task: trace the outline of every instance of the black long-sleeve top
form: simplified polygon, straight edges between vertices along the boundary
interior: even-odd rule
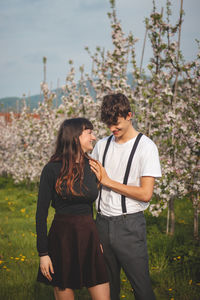
[[[37,245],[37,249],[40,256],[48,254],[47,224],[48,211],[50,204],[55,208],[55,212],[60,214],[81,215],[86,215],[91,214],[91,210],[92,204],[96,199],[98,194],[97,181],[95,174],[91,171],[88,159],[85,159],[84,168],[84,173],[82,191],[83,196],[77,196],[70,193],[63,198],[56,192],[55,187],[56,181],[60,173],[60,170],[62,165],[61,161],[55,162],[50,162],[46,164],[41,173],[37,205],[36,218]],[[76,192],[80,194],[80,181],[76,180],[73,187]]]

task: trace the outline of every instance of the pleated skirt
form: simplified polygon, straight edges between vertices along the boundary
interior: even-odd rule
[[[38,272],[37,281],[63,289],[67,288],[74,289],[79,289],[86,286],[88,288],[100,284],[108,282],[108,277],[104,257],[100,245],[97,229],[93,219],[91,215],[78,215],[56,214],[52,223],[48,236],[48,252],[53,264],[54,274],[51,274],[53,281],[49,281],[41,272],[40,267]]]

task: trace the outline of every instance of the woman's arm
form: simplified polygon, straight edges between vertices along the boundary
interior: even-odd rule
[[[50,273],[54,273],[52,262],[49,256],[48,255],[48,250],[47,227],[47,221],[48,211],[52,198],[53,188],[52,190],[53,184],[53,178],[51,173],[48,167],[48,165],[46,165],[43,170],[41,174],[37,205],[36,218],[37,245],[37,249],[40,257],[40,268],[43,275],[50,281],[52,280]]]
[[[43,170],[41,174],[40,181],[38,196],[36,215],[36,222],[37,244],[37,249],[40,256],[41,253],[41,256],[45,254],[48,254],[48,250],[47,229],[47,219],[49,206],[52,199],[53,179],[50,171],[48,165],[46,165]]]

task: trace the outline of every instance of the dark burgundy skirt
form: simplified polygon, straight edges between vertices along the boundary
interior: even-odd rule
[[[103,254],[100,247],[100,243],[95,223],[91,215],[78,215],[56,214],[52,223],[48,236],[48,247],[49,255],[52,261],[54,270],[54,274],[50,275],[54,278],[50,282],[41,272],[39,267],[37,281],[52,285],[60,288],[61,289],[69,288],[74,289],[79,289],[83,287],[90,287],[107,282],[108,282],[107,272]]]

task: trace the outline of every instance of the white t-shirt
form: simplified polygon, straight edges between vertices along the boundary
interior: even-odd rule
[[[144,176],[161,177],[161,171],[158,150],[156,145],[151,139],[144,135],[142,135],[133,158],[128,179],[127,185],[140,186],[140,177]],[[105,162],[105,168],[108,175],[112,180],[122,183],[124,178],[128,160],[134,143],[136,139],[136,137],[123,144],[116,143],[113,135],[106,155]],[[121,199],[121,194],[119,194],[106,187],[103,186],[100,204],[101,214],[108,216],[116,216],[122,214]],[[127,213],[134,213],[145,210],[149,205],[148,203],[134,199],[128,198],[126,196],[126,203]],[[106,137],[97,142],[94,148],[92,153],[92,157],[102,163],[103,155],[108,137]],[[97,197],[96,208],[98,205],[98,199]]]

